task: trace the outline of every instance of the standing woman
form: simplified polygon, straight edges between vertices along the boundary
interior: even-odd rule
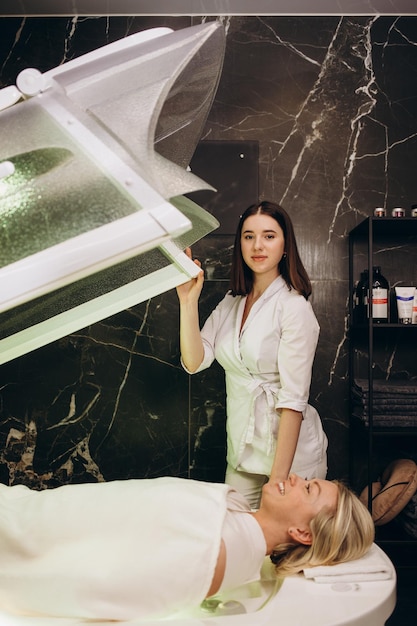
[[[226,378],[227,450],[226,482],[242,493],[253,508],[258,508],[262,487],[269,479],[285,491],[285,483],[291,471],[305,478],[325,478],[327,471],[327,440],[318,413],[308,402],[313,362],[319,334],[319,326],[308,299],[311,293],[311,284],[299,255],[291,219],[282,207],[275,203],[264,201],[248,208],[240,218],[235,238],[231,274],[231,289],[211,314],[200,332],[198,302],[204,280],[203,270],[196,278],[176,288],[180,303],[180,343],[182,363],[188,373],[196,373],[210,366],[215,358],[224,369]]]

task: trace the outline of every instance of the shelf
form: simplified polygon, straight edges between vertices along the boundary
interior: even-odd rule
[[[417,330],[417,324],[404,324],[393,322],[387,323],[374,323],[370,325],[374,329],[386,329]],[[362,324],[351,324],[349,328],[351,330],[356,330],[360,331],[360,330],[364,331],[369,329],[369,323],[364,323]]]
[[[350,238],[361,236],[367,236],[371,227],[371,229],[375,235],[388,235],[392,236],[401,235],[412,235],[413,231],[417,234],[417,218],[393,218],[388,217],[380,218],[371,217],[364,220],[351,230],[349,234]]]
[[[401,539],[397,540],[391,539],[378,539],[377,537],[376,542],[380,547],[388,556],[396,568],[401,567],[415,567],[415,563],[417,562],[417,540],[409,539]]]
[[[376,426],[373,423],[372,427],[372,431],[373,435],[378,436],[400,436],[398,437],[407,436],[417,436],[417,426],[406,426],[402,427],[397,425],[389,427],[384,427]],[[369,425],[362,420],[356,416],[352,416],[351,419],[352,424],[357,428],[362,430],[366,432],[369,430]]]
[[[417,218],[368,217],[351,230],[348,236],[349,250],[349,374],[352,385],[350,392],[350,479],[355,488],[361,490],[364,482],[370,488],[376,474],[380,475],[389,462],[406,454],[407,458],[414,458],[417,448],[417,406],[414,414],[415,389],[409,389],[407,400],[402,402],[404,393],[400,387],[405,373],[408,384],[417,386],[415,352],[417,324],[399,324],[396,303],[392,286],[399,284],[416,285]],[[374,265],[382,265],[391,279],[391,289],[389,293],[389,322],[377,323],[370,319],[358,324],[354,316],[353,289],[360,264],[366,267],[371,276]],[[414,562],[417,557],[417,537],[404,535],[399,524],[399,517],[389,524],[376,529],[376,541],[397,565]],[[394,385],[387,395],[387,382]],[[397,413],[402,409],[403,420]],[[399,360],[398,365],[393,363],[394,359]]]
[[[393,521],[385,525],[376,527],[376,542],[389,556],[396,566],[415,566],[417,559],[417,540],[408,534]]]

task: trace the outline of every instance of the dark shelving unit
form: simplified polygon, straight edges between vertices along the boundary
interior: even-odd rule
[[[383,218],[368,217],[349,232],[349,368],[351,393],[350,452],[350,477],[353,488],[358,492],[368,485],[369,491],[368,508],[372,511],[371,484],[377,479],[381,469],[378,465],[378,457],[384,449],[395,456],[395,449],[399,450],[399,458],[403,455],[404,444],[410,451],[409,457],[417,456],[417,414],[415,426],[381,426],[374,422],[374,382],[377,368],[374,359],[377,349],[382,350],[384,342],[397,341],[406,346],[406,350],[414,351],[415,369],[413,373],[417,380],[417,324],[409,325],[399,324],[396,312],[396,303],[392,288],[393,284],[417,285],[417,218]],[[388,323],[375,323],[372,319],[372,304],[370,303],[367,322],[355,324],[353,313],[353,297],[355,282],[359,277],[360,272],[367,268],[371,278],[374,265],[381,265],[383,273],[390,283],[390,306]],[[393,522],[377,528],[377,540],[397,565],[409,560],[411,552],[415,560],[417,553],[417,541],[406,535]],[[353,406],[353,382],[359,378],[364,379],[368,386],[366,421],[354,415]],[[365,472],[365,484],[361,483],[358,477],[359,471]],[[381,374],[381,369],[376,373]]]

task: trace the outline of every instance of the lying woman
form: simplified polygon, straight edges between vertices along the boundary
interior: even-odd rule
[[[374,526],[369,512],[356,496],[341,483],[318,479],[307,481],[291,474],[284,486],[269,482],[264,486],[259,510],[251,511],[247,502],[228,485],[168,477],[162,478],[60,486],[55,489],[35,491],[21,485],[9,487],[0,484],[0,609],[17,614],[121,620],[163,617],[196,605],[213,594],[257,579],[266,554],[275,562],[278,576],[292,575],[308,566],[329,565],[359,558],[366,553],[374,540]]]

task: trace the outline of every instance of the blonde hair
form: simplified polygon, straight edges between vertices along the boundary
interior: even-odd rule
[[[338,501],[336,510],[322,509],[313,519],[310,523],[310,529],[312,533],[312,545],[290,544],[281,544],[274,549],[270,557],[276,568],[277,576],[289,576],[300,572],[303,568],[324,565],[333,565],[360,558],[366,553],[373,543],[375,536],[375,529],[373,520],[368,510],[351,490],[339,481],[332,481],[338,486]]]

